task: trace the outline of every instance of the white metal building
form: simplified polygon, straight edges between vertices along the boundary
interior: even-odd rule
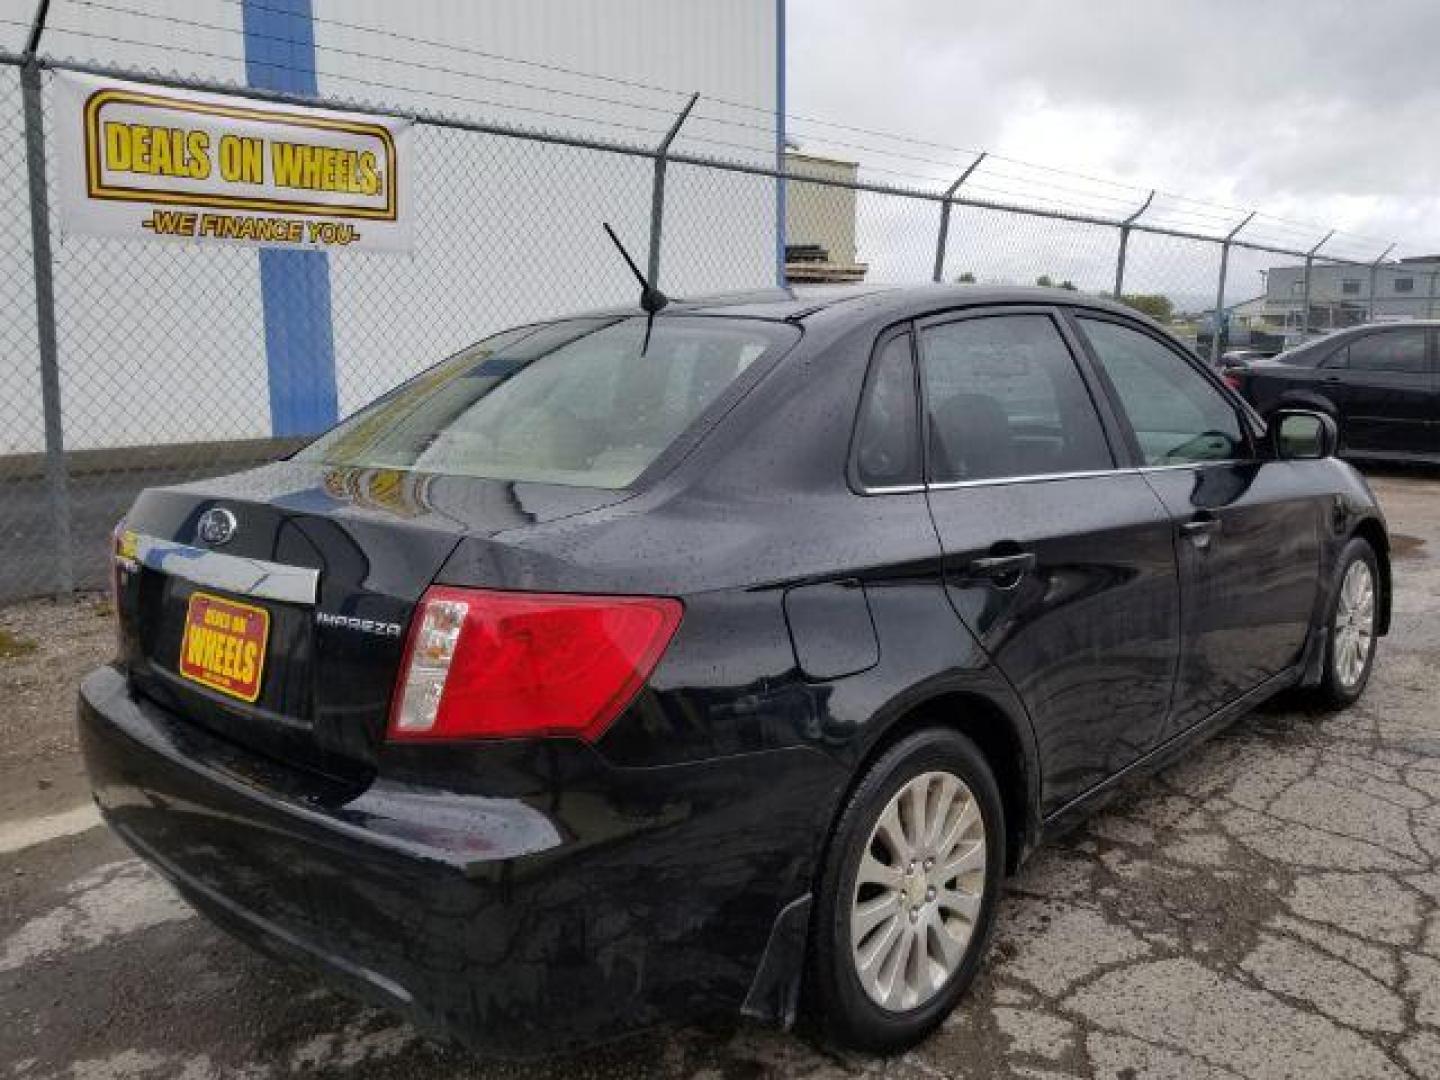
[[[783,0],[419,0],[315,0],[307,17],[314,50],[293,49],[294,67],[308,72],[320,94],[407,112],[432,112],[653,147],[693,91],[701,96],[674,149],[773,165],[783,138]],[[491,135],[420,128],[415,143],[416,242],[412,254],[330,253],[328,273],[333,365],[340,416],[472,340],[516,322],[628,300],[635,288],[600,227],[609,220],[642,260],[649,232],[650,161]],[[263,302],[260,260],[254,249],[55,236],[58,321],[67,449],[266,437],[273,433],[269,384],[276,319],[311,317]],[[285,45],[256,32],[255,12],[310,8],[307,0],[117,0],[108,6],[53,0],[41,53],[53,57],[244,85],[256,82],[255,53]],[[776,280],[781,200],[771,179],[671,166],[661,286],[676,294],[770,285]],[[39,451],[42,443],[38,380],[8,403],[0,454]],[[28,234],[22,157],[10,155],[3,167],[8,233]],[[29,281],[1,285],[0,301],[28,307]],[[0,14],[14,23],[30,19],[29,0],[0,0]],[[21,342],[10,342],[4,360],[19,369],[35,363]],[[25,32],[11,25],[5,47],[15,51]],[[18,107],[18,93],[7,83],[5,104]]]
[[[1372,276],[1370,268],[1362,265],[1339,265],[1316,262],[1311,268],[1309,326],[1326,329],[1355,325],[1369,321],[1394,321],[1435,318],[1440,309],[1440,256],[1419,256],[1379,265]],[[1267,277],[1266,311],[1271,322],[1288,327],[1302,325],[1305,302],[1305,269],[1302,264],[1270,268]]]

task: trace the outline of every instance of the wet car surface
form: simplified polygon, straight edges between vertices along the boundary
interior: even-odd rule
[[[1335,459],[1323,420],[1296,439],[1261,421],[1160,330],[1116,306],[1043,291],[927,288],[682,306],[654,321],[622,313],[523,328],[475,346],[362,412],[285,464],[141,495],[115,537],[121,656],[81,685],[80,736],[102,814],[123,840],[216,922],[263,950],[322,970],[337,984],[483,1054],[530,1057],[698,1016],[742,1014],[788,1025],[802,1002],[836,1042],[897,1049],[939,1025],[980,967],[1005,873],[1111,795],[1120,779],[1157,768],[1278,692],[1302,686],[1334,707],[1358,700],[1390,616],[1390,552],[1383,517],[1362,477]]]

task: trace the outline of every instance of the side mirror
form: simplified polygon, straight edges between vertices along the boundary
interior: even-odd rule
[[[1334,419],[1323,412],[1298,409],[1281,409],[1270,415],[1270,428],[1273,433],[1278,457],[1288,460],[1309,460],[1326,458],[1334,455],[1338,446],[1338,428]]]

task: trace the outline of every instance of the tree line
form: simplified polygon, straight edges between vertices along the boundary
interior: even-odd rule
[[[1163,324],[1169,322],[1174,314],[1174,302],[1163,294],[1125,293],[1120,296],[1120,302],[1142,313]],[[1036,286],[1057,288],[1069,291],[1081,291],[1071,280],[1066,279],[1056,282],[1049,274],[1041,274],[1034,280]],[[973,272],[965,271],[956,280],[958,284],[975,284],[978,280]],[[1102,290],[1098,295],[1110,297],[1110,293]]]

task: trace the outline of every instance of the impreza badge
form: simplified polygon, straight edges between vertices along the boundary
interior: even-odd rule
[[[315,617],[317,624],[323,626],[344,628],[385,637],[400,638],[403,633],[403,626],[397,623],[358,618],[320,611],[316,611]]]

